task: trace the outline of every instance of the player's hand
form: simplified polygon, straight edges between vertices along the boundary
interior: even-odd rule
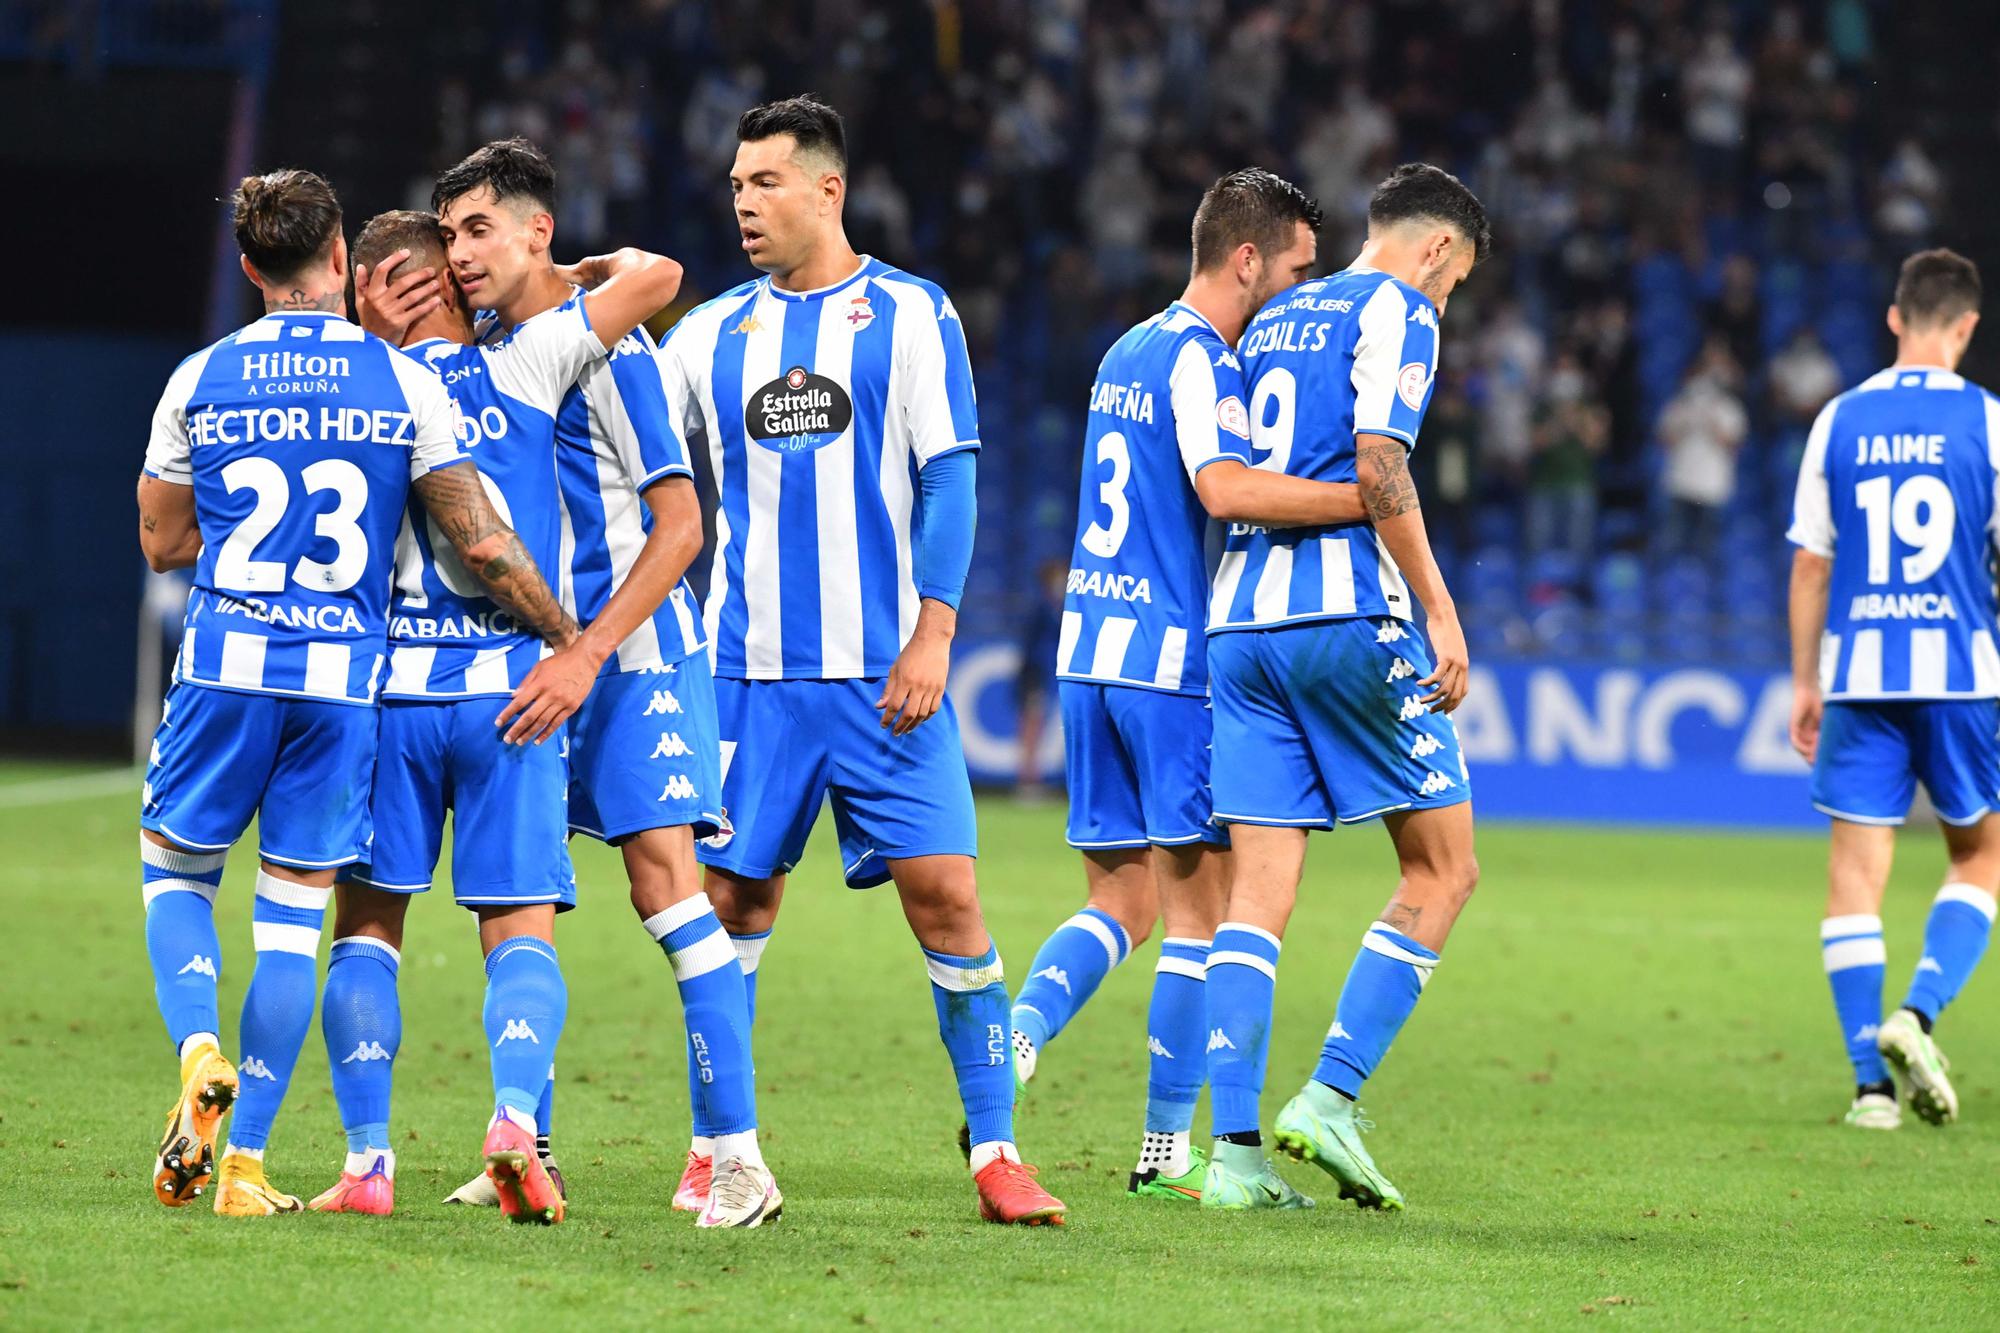
[[[397,251],[372,269],[367,264],[357,265],[354,272],[356,319],[367,332],[399,345],[414,324],[441,303],[441,285],[435,270],[427,267],[389,277],[411,254],[405,249]]]
[[[557,264],[553,266],[558,277],[567,284],[593,290],[606,280],[605,267],[602,257],[591,256],[570,264]]]
[[[494,726],[507,728],[503,739],[510,744],[541,744],[581,707],[595,681],[601,662],[578,646],[562,650],[537,663],[497,718]]]
[[[1817,687],[1795,686],[1789,729],[1790,741],[1796,752],[1809,764],[1815,763],[1823,712],[1823,701]]]
[[[1421,699],[1433,713],[1448,714],[1454,711],[1463,700],[1469,687],[1469,654],[1461,625],[1454,614],[1432,614],[1428,624],[1428,632],[1437,666],[1433,672],[1418,682],[1419,687],[1432,687]]]
[[[892,729],[892,735],[901,736],[907,734],[936,713],[943,700],[949,670],[950,636],[926,630],[921,624],[894,663],[875,706],[881,713],[881,725]]]

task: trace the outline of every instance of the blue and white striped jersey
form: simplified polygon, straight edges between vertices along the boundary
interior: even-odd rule
[[[556,463],[555,418],[564,396],[588,367],[606,356],[579,297],[536,315],[489,342],[467,345],[437,338],[410,345],[404,352],[438,375],[458,406],[463,440],[477,463],[494,504],[552,586],[564,582],[561,505]],[[383,697],[410,701],[510,695],[545,652],[544,642],[484,594],[484,584],[459,561],[446,536],[418,501],[409,506],[398,544],[395,599],[390,620],[390,672]]]
[[[1832,561],[1826,631],[1821,645],[1821,685],[1828,700],[1952,699],[2000,697],[2000,650],[1996,650],[1996,603],[1992,561],[2000,528],[1995,486],[2000,483],[2000,400],[1954,373],[1925,367],[1891,367],[1831,401],[1816,419],[1803,457],[1788,540]]]
[[[595,619],[630,572],[653,528],[653,517],[640,492],[663,478],[694,475],[668,405],[657,349],[649,334],[641,327],[622,339],[605,361],[593,363],[564,398],[555,421],[564,523],[563,537],[568,574],[563,590],[564,604],[582,624]],[[684,578],[649,619],[639,625],[604,663],[604,674],[646,670],[678,662],[707,646],[697,598]]]
[[[1330,277],[1305,282],[1276,297],[1255,316],[1239,345],[1249,397],[1251,439],[1257,466],[1319,481],[1356,482],[1356,434],[1382,434],[1413,446],[1434,386],[1438,352],[1438,323],[1435,305],[1417,289],[1374,269],[1350,268]],[[1402,575],[1366,520],[1346,524],[1282,529],[1232,524],[1215,580],[1209,618],[1210,633],[1347,617],[1412,617],[1411,598]]]
[[[1067,581],[1057,656],[1058,678],[1204,695],[1207,685],[1204,623],[1213,564],[1208,551],[1212,523],[1192,484],[1199,470],[1220,460],[1252,461],[1241,369],[1234,352],[1206,318],[1178,301],[1123,335],[1104,356],[1091,392],[1077,534]]]
[[[866,256],[851,278],[800,294],[775,288],[767,278],[742,285],[686,314],[661,349],[669,396],[689,442],[706,441],[720,501],[706,616],[717,675],[753,679],[871,678],[886,675],[916,624],[920,600],[913,559],[912,529],[920,522],[916,474],[938,456],[979,446],[974,389],[961,323],[942,289]]]
[[[151,477],[192,487],[203,547],[194,575],[175,678],[191,685],[363,705],[375,703],[385,647],[395,543],[411,482],[431,470],[464,462],[452,401],[437,382],[385,343],[329,312],[290,312],[266,316],[183,361],[170,378],[154,415],[144,471]]]

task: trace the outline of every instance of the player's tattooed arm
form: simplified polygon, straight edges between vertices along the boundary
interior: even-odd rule
[[[335,291],[310,294],[301,288],[294,288],[284,295],[267,292],[264,301],[266,312],[307,311],[343,312],[345,308],[344,292]]]
[[[487,595],[555,648],[566,648],[578,635],[578,625],[563,608],[517,534],[498,514],[482,483],[476,465],[468,461],[431,471],[414,482],[412,487],[468,569],[483,582]]]
[[[140,512],[140,545],[150,568],[161,573],[194,566],[199,559],[202,543],[194,504],[193,487],[143,475],[138,482],[138,505]]]
[[[1357,476],[1367,517],[1376,523],[1418,510],[1419,501],[1408,465],[1408,449],[1401,442],[1385,436],[1363,434],[1357,438]]]
[[[1435,670],[1418,683],[1429,690],[1420,697],[1434,712],[1449,713],[1461,703],[1469,686],[1469,655],[1455,606],[1432,554],[1415,488],[1408,469],[1408,446],[1399,439],[1363,432],[1356,437],[1357,478],[1363,507],[1380,543],[1402,573],[1409,589],[1426,610],[1428,635],[1436,664]]]

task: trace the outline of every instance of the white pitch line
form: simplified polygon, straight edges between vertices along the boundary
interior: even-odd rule
[[[57,778],[16,782],[0,786],[0,809],[26,808],[95,798],[138,789],[143,780],[143,769],[133,767],[100,771]]]

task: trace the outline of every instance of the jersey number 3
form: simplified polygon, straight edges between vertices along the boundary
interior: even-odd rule
[[[1110,521],[1108,526],[1094,519],[1081,538],[1083,546],[1093,555],[1107,559],[1116,555],[1128,532],[1131,518],[1130,505],[1125,492],[1132,476],[1131,461],[1127,441],[1121,432],[1110,431],[1096,441],[1096,462],[1099,467],[1109,464],[1111,476],[1098,482],[1099,504],[1110,511]]]

